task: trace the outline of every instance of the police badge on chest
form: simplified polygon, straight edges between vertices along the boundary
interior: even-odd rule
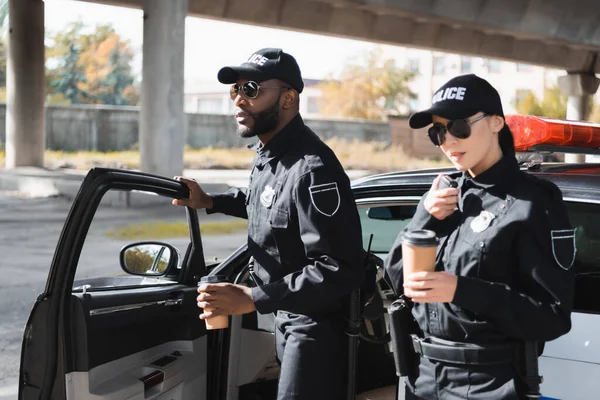
[[[275,191],[270,185],[266,185],[263,191],[260,196],[260,200],[262,205],[267,208],[270,208],[273,202]]]
[[[471,221],[470,226],[473,232],[478,233],[485,231],[490,225],[492,221],[496,216],[490,212],[484,210],[476,217]]]

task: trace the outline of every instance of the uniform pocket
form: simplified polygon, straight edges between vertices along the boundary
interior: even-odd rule
[[[288,225],[288,211],[276,208],[272,208],[270,215],[269,222],[272,228],[277,229],[287,229]]]
[[[471,365],[466,367],[466,371],[468,375],[468,392],[465,399],[474,400],[486,400],[490,399],[507,400],[519,400],[516,390],[515,383],[515,373],[511,364],[489,365]]]
[[[512,279],[513,270],[512,265],[513,265],[512,258],[514,254],[511,247],[511,234],[509,231],[491,230],[487,234],[483,235],[470,234],[462,238],[465,248],[460,256],[459,255],[462,267],[461,275],[476,277],[488,281],[510,284]]]
[[[268,218],[268,222],[270,226],[273,239],[276,250],[276,255],[280,263],[284,266],[289,262],[289,258],[290,236],[288,230],[289,220],[287,211],[277,208],[272,208]]]
[[[490,247],[490,239],[482,235],[470,233],[465,233],[459,238],[451,256],[454,262],[457,266],[458,272],[460,275],[476,277],[481,277],[480,272],[480,268],[487,258]]]

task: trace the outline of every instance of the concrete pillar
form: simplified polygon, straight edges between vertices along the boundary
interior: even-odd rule
[[[186,135],[186,121],[183,102],[184,92],[184,59],[185,19],[187,11],[187,0],[143,0],[143,7],[143,55],[140,124],[140,154],[142,171],[169,177],[183,173],[183,153]]]
[[[43,167],[44,161],[45,140],[44,121],[45,84],[44,43],[44,2],[40,0],[9,0],[9,21],[7,71],[6,147],[6,168],[13,168],[21,166],[30,166]]]
[[[600,83],[600,79],[596,78],[594,74],[578,73],[569,73],[565,76],[558,77],[558,84],[562,93],[568,96],[567,105],[567,111],[566,118],[569,120],[587,120],[591,111],[589,106],[591,98],[596,92]],[[585,162],[587,156],[579,154],[565,154],[565,162]]]

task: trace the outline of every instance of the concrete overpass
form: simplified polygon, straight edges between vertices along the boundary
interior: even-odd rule
[[[85,0],[91,2],[144,9],[143,75],[140,123],[140,146],[143,170],[168,176],[179,173],[183,167],[182,154],[185,135],[183,105],[183,68],[186,15],[209,18],[414,47],[527,63],[562,69],[569,73],[558,83],[569,99],[567,118],[586,119],[589,96],[596,92],[599,81],[594,74],[600,73],[600,0],[409,0]],[[43,165],[43,0],[9,0],[10,22],[8,70],[7,145],[7,168],[23,165]]]

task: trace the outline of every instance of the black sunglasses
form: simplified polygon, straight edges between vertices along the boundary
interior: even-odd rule
[[[291,88],[287,87],[278,87],[260,86],[257,82],[253,81],[248,81],[240,85],[237,83],[233,84],[230,89],[230,96],[233,101],[236,98],[241,90],[244,95],[249,99],[256,99],[259,94],[261,89],[263,90],[267,89],[288,90]]]
[[[466,119],[449,121],[446,125],[439,123],[434,123],[432,127],[429,128],[428,135],[432,143],[436,146],[440,146],[445,142],[446,136],[446,131],[450,132],[455,137],[459,139],[467,139],[471,134],[471,125],[490,115],[485,113],[471,120]]]

